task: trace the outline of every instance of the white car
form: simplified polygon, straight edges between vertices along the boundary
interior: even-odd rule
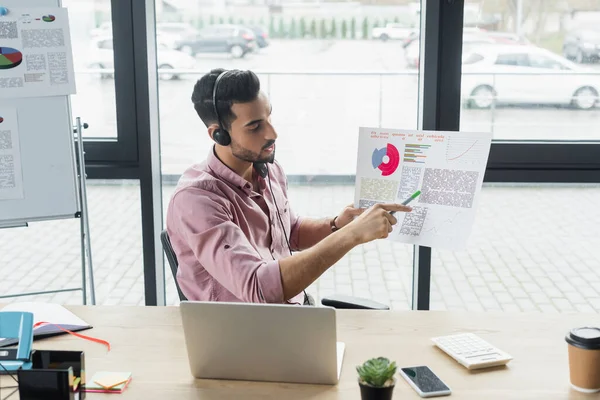
[[[470,48],[468,52],[463,53],[462,65],[462,99],[468,105],[475,108],[489,108],[495,104],[545,104],[570,105],[579,109],[592,109],[597,105],[600,91],[600,73],[580,66],[548,50],[533,46],[523,45],[485,45]]]
[[[168,70],[179,69],[194,69],[198,66],[196,59],[180,51],[171,49],[164,45],[159,44],[157,48],[157,59],[159,74],[159,78],[163,80],[168,80],[179,79],[179,74],[170,72]],[[113,41],[110,36],[103,38],[98,38],[92,41],[89,68],[98,69],[114,69],[114,63]],[[101,72],[101,78],[107,78],[112,77],[112,73],[105,73]]]
[[[384,27],[376,27],[372,29],[372,38],[381,40],[386,41],[390,39],[401,40],[407,39],[410,35],[414,33],[417,29],[409,24],[395,23],[389,23]]]
[[[188,23],[168,22],[160,22],[156,24],[156,30],[159,43],[164,44],[170,48],[175,48],[177,42],[188,37],[198,36],[199,31]]]
[[[174,48],[176,42],[184,38],[197,35],[199,31],[188,23],[170,22],[158,22],[156,25],[157,42],[170,48]],[[112,36],[112,22],[108,21],[102,23],[96,28],[90,31],[90,35],[92,39]]]
[[[409,44],[404,47],[406,63],[409,68],[419,68],[420,52],[420,38],[415,39],[411,40]],[[492,44],[496,43],[495,40],[484,34],[472,33],[467,33],[466,27],[463,36],[463,53],[473,46],[485,44]]]

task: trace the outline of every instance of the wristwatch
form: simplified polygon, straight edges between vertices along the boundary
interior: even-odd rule
[[[340,229],[335,224],[335,222],[337,218],[337,216],[335,216],[330,222],[331,231],[334,232]]]

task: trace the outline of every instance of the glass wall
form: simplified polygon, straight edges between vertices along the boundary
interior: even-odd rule
[[[87,190],[91,242],[97,305],[113,305],[117,304],[144,305],[144,288],[142,260],[140,204],[139,185],[137,181],[88,181]],[[35,292],[82,288],[80,219],[64,219],[29,223],[29,227],[0,229],[0,296],[6,296]],[[82,304],[82,291],[66,292],[33,296],[2,298],[0,302],[4,303],[18,301],[43,301],[67,304]],[[88,305],[91,300],[88,286]]]
[[[115,88],[114,81],[114,59],[112,38],[111,5],[110,0],[63,0],[63,7],[68,7],[76,76],[77,94],[71,97],[73,118],[81,117],[83,121],[89,124],[89,128],[83,132],[85,137],[90,138],[117,139]]]
[[[576,1],[556,2],[530,1],[501,1],[486,0],[467,2],[467,6],[477,10],[481,18],[465,26],[463,42],[463,64],[462,97],[465,107],[462,112],[461,129],[475,131],[491,131],[497,140],[600,140],[598,124],[600,113],[597,102],[600,86],[600,70],[597,63],[600,43],[598,30],[600,6],[581,8]]]
[[[205,159],[213,144],[195,111],[190,100],[195,81],[213,68],[250,69],[259,75],[263,90],[268,94],[273,105],[272,120],[279,133],[277,155],[290,181],[290,203],[299,214],[310,217],[332,217],[353,201],[359,126],[417,128],[418,72],[419,57],[406,49],[419,35],[419,3],[392,6],[351,3],[303,3],[292,5],[247,4],[238,2],[224,7],[219,2],[180,2],[176,7],[157,4],[158,67],[162,77],[160,84],[161,152],[165,207],[180,175],[186,168]],[[409,308],[412,294],[412,246],[380,242],[356,248],[319,279],[309,290],[318,299],[324,295],[336,293],[365,297],[384,302],[396,308]],[[176,298],[174,285],[168,282],[168,299]]]
[[[84,132],[88,173],[94,157],[98,156],[104,160],[115,160],[123,149],[123,143],[117,139],[126,135],[135,136],[135,130],[117,131],[116,93],[113,67],[111,9],[111,0],[63,0],[62,5],[68,9],[73,50],[77,94],[71,97],[72,116],[90,124]],[[144,304],[144,286],[142,262],[142,228],[140,212],[141,202],[139,180],[119,180],[101,181],[88,179],[87,193],[97,304]],[[27,228],[0,229],[0,297],[35,292],[81,288],[81,235],[79,219],[31,222]],[[48,301],[71,304],[82,304],[81,290],[33,296],[2,298],[0,302],[27,301]],[[103,155],[91,149],[97,143],[114,145],[103,149]],[[124,115],[132,110],[120,110]],[[88,305],[91,299],[88,290]]]
[[[594,41],[600,24],[598,8],[580,8],[573,2],[512,1],[467,1],[477,18],[470,22],[465,19],[462,60],[463,64],[461,131],[492,132],[495,140],[493,147],[501,147],[507,140],[528,145],[535,141],[542,145],[548,142],[562,142],[566,154],[570,143],[576,141],[597,147],[600,139],[598,96],[600,92],[599,42]],[[466,250],[454,252],[433,248],[432,267],[432,309],[451,309],[562,312],[600,310],[599,294],[595,288],[600,278],[596,271],[600,261],[597,245],[597,226],[600,216],[596,205],[600,199],[600,185],[518,184],[508,183],[500,186],[488,184],[484,187],[474,228]],[[530,158],[533,162],[542,155],[531,152]],[[581,161],[572,153],[573,162]]]

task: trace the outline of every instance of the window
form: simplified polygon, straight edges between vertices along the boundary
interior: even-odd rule
[[[258,72],[262,89],[269,97],[273,105],[272,121],[278,131],[277,158],[288,176],[290,203],[298,214],[308,217],[332,217],[353,201],[358,128],[362,126],[417,128],[418,93],[418,48],[415,56],[402,51],[402,42],[409,34],[405,20],[419,21],[413,14],[408,19],[404,10],[371,15],[368,7],[356,9],[340,3],[314,3],[303,13],[283,14],[260,12],[249,14],[245,8],[232,5],[225,15],[218,2],[210,1],[201,8],[181,2],[181,8],[173,13],[158,9],[157,20],[184,18],[211,40],[188,43],[198,67],[193,70],[175,69],[178,79],[160,81],[161,160],[166,205],[180,175],[192,164],[203,161],[213,146],[205,127],[193,108],[190,98],[196,80],[215,67],[249,69]],[[412,247],[383,241],[356,248],[326,273],[308,291],[317,298],[333,293],[361,296],[384,302],[397,309],[410,307],[412,295]],[[390,25],[389,37],[373,38],[373,29]],[[176,298],[174,286],[169,279],[167,289],[170,303]],[[225,38],[212,34],[215,30],[226,32]],[[228,24],[234,24],[240,36],[233,37],[234,31]],[[243,37],[243,33],[254,36],[252,40]]]
[[[557,69],[567,69],[567,67],[559,62],[548,57],[543,55],[537,54],[529,54],[529,65],[534,68]]]
[[[131,60],[133,56],[131,34],[131,6],[127,1],[107,0],[97,0],[92,3],[75,0],[63,0],[62,5],[68,9],[70,17],[70,32],[72,40],[77,94],[71,96],[72,118],[79,117],[90,126],[83,131],[88,177],[116,178],[135,177],[135,166],[137,162],[137,142],[135,125],[132,120],[134,98],[127,93],[135,88],[134,73]],[[120,163],[127,166],[126,170],[115,172],[121,168],[114,165],[109,167],[106,163]],[[113,44],[113,32],[124,39]],[[113,10],[117,19],[113,21]],[[116,92],[116,84],[120,90]]]
[[[465,64],[474,64],[483,60],[484,60],[484,57],[480,54],[475,53],[471,53],[464,56],[463,55],[463,59],[462,63]]]
[[[528,58],[526,54],[521,54],[517,53],[509,54],[499,54],[496,61],[496,65],[524,66],[529,66]]]
[[[472,73],[465,65],[461,82],[463,107],[461,111],[460,130],[476,132],[493,132],[494,139],[474,227],[467,248],[458,252],[433,248],[431,263],[431,309],[448,309],[559,312],[597,312],[600,308],[600,295],[594,289],[599,278],[591,266],[598,265],[598,257],[593,250],[596,237],[587,230],[597,231],[597,211],[594,207],[600,197],[600,185],[583,183],[590,179],[585,170],[598,174],[600,150],[600,128],[596,121],[600,114],[598,99],[598,70],[582,64],[590,63],[578,42],[570,39],[579,26],[573,15],[563,14],[559,25],[546,24],[552,12],[535,2],[514,2],[521,10],[506,3],[482,1],[484,12],[505,16],[493,29],[515,33],[516,37],[502,35],[504,39],[530,43],[524,46],[518,43],[489,45],[488,51],[497,53],[496,63],[483,74]],[[577,211],[567,208],[555,209],[556,202],[566,204],[577,201]],[[523,16],[523,21],[517,22],[517,15]]]

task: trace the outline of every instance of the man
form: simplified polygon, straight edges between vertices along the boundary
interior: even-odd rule
[[[185,171],[169,203],[167,214],[167,230],[179,262],[177,279],[183,293],[189,300],[309,304],[304,290],[355,246],[380,238],[386,238],[397,220],[389,211],[411,211],[410,207],[395,204],[377,205],[365,211],[346,206],[335,218],[319,219],[300,218],[292,210],[288,201],[286,177],[281,166],[275,160],[275,148],[278,135],[271,122],[271,104],[260,88],[259,78],[250,71],[215,69],[196,82],[192,96],[194,107],[215,143],[204,162]]]

